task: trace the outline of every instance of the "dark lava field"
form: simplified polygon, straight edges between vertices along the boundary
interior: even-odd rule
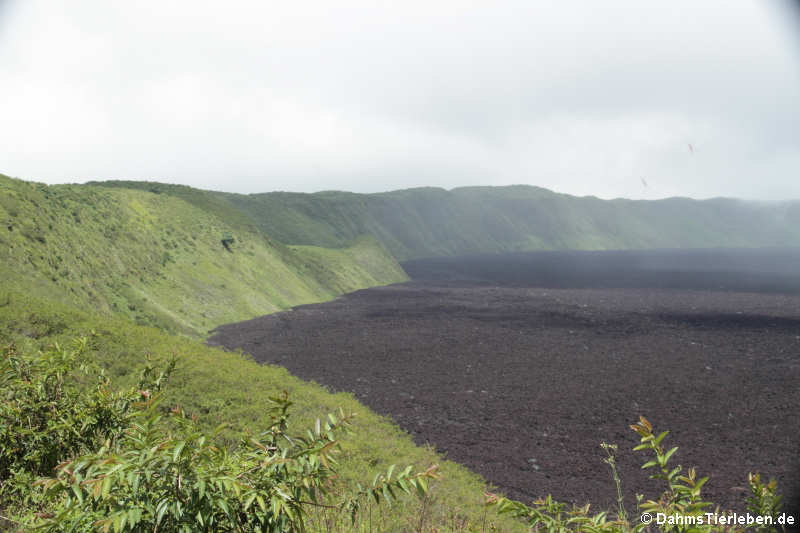
[[[656,499],[662,490],[661,481],[649,480],[639,466],[650,457],[632,450],[639,438],[627,427],[644,414],[658,430],[670,429],[665,445],[680,447],[672,462],[711,476],[703,494],[725,508],[744,511],[748,472],[761,472],[780,481],[788,510],[796,513],[800,463],[800,251],[772,249],[629,252],[544,252],[418,260],[403,264],[413,282],[355,292],[333,300],[218,328],[209,343],[233,349],[240,348],[262,362],[282,365],[296,375],[354,395],[371,408],[392,418],[420,443],[430,443],[449,458],[471,467],[508,495],[526,501],[551,493],[557,499],[611,508],[616,494],[600,442],[616,443],[623,488],[632,506],[634,491]]]

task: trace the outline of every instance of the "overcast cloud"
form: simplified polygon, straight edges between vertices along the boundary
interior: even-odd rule
[[[800,198],[800,30],[777,2],[751,1],[518,1],[328,2],[76,1],[0,0],[0,173],[50,183],[119,178],[155,180],[236,192],[343,190],[371,192],[421,186],[532,184],[571,194],[637,198],[730,196],[769,199]]]

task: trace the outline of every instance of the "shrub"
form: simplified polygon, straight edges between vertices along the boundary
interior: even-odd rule
[[[196,419],[189,418],[177,407],[162,417],[153,399],[115,445],[108,443],[96,452],[78,457],[59,466],[57,476],[41,482],[49,500],[59,503],[56,511],[36,528],[45,531],[80,530],[87,527],[126,532],[240,531],[284,532],[305,530],[306,509],[311,505],[349,511],[354,521],[363,495],[391,502],[397,492],[409,493],[412,488],[424,495],[426,478],[434,477],[433,470],[411,475],[411,466],[392,477],[394,466],[372,488],[330,504],[325,498],[335,470],[336,434],[348,427],[349,416],[329,414],[325,422],[320,421],[304,435],[287,434],[288,410],[291,404],[286,393],[274,399],[270,412],[273,422],[260,436],[247,438],[233,451],[215,445],[215,434],[207,435],[197,428]]]
[[[331,414],[300,436],[288,433],[290,401],[287,393],[273,398],[269,413],[272,422],[260,435],[246,438],[232,450],[218,444],[220,428],[209,435],[200,429],[197,418],[188,416],[179,408],[162,409],[159,390],[175,365],[171,363],[156,379],[156,371],[148,364],[137,387],[118,393],[111,392],[107,378],[81,360],[87,342],[81,339],[71,351],[56,346],[31,358],[21,355],[11,346],[3,352],[1,385],[8,401],[0,405],[0,494],[4,506],[18,513],[13,520],[31,530],[49,531],[179,532],[206,531],[277,532],[304,531],[309,507],[321,507],[347,513],[355,521],[365,499],[390,502],[401,493],[427,493],[427,480],[437,477],[435,467],[413,474],[410,467],[396,474],[394,466],[376,476],[371,486],[334,499],[329,490],[336,473],[337,434],[347,430],[352,415]],[[84,381],[96,380],[90,387]]]
[[[608,512],[591,513],[589,504],[582,507],[572,506],[554,501],[551,496],[534,501],[531,506],[487,492],[487,504],[496,508],[499,513],[508,514],[522,519],[535,531],[559,532],[614,533],[634,533],[656,530],[666,532],[697,533],[702,532],[732,532],[753,529],[759,532],[776,531],[780,512],[780,499],[775,482],[762,483],[759,474],[750,474],[748,478],[752,495],[748,500],[748,511],[755,516],[771,516],[774,522],[774,526],[753,524],[738,528],[731,524],[715,523],[706,516],[713,504],[702,499],[701,490],[709,477],[698,478],[695,469],[690,467],[684,476],[682,466],[670,467],[668,463],[678,448],[665,449],[661,444],[669,432],[653,433],[653,425],[645,418],[641,416],[639,422],[630,426],[641,438],[641,443],[634,450],[649,450],[655,457],[644,463],[642,469],[654,468],[658,471],[650,478],[666,481],[667,487],[658,500],[649,500],[642,502],[643,496],[637,495],[639,511],[655,519],[658,515],[667,516],[693,517],[704,521],[659,524],[640,520],[641,514],[631,521],[624,508],[620,480],[616,470],[615,445],[602,444],[607,453],[605,461],[610,466],[617,488],[618,509],[616,515],[612,517]],[[722,515],[717,506],[715,514]]]
[[[221,242],[225,249],[230,252],[232,251],[231,246],[235,243],[235,239],[232,234],[228,233],[225,233],[221,239]]]
[[[92,449],[102,440],[115,441],[128,425],[134,403],[142,399],[142,392],[146,387],[159,388],[165,374],[152,381],[153,369],[147,365],[138,389],[115,393],[110,390],[108,380],[101,371],[85,362],[82,357],[86,349],[86,339],[80,339],[69,350],[56,345],[34,356],[20,354],[13,345],[4,348],[0,362],[0,387],[5,399],[0,405],[0,501],[25,504],[31,495],[29,485],[36,477],[52,475],[55,467],[63,458]]]
[[[766,516],[777,516],[781,511],[782,506],[781,503],[782,498],[777,492],[777,485],[775,480],[771,480],[767,483],[762,482],[760,474],[748,474],[748,483],[751,493],[747,500],[748,506],[748,511],[755,515]],[[764,533],[774,529],[767,526],[755,528],[758,533]]]

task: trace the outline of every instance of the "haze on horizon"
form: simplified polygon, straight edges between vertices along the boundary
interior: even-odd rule
[[[460,2],[241,2],[161,2],[0,0],[0,173],[49,183],[112,179],[146,179],[233,192],[344,190],[374,192],[412,187],[529,184],[575,195],[640,198],[729,196],[752,199],[800,199],[800,30],[789,3],[715,0],[701,3],[679,0],[660,5],[624,0],[603,3],[542,1]]]

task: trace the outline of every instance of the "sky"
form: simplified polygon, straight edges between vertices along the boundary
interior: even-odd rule
[[[740,0],[645,2],[639,0],[469,1],[225,1],[0,0],[0,173],[47,183],[111,179],[152,180],[233,192],[346,190],[372,193],[412,187],[529,184],[571,194],[605,198],[728,197],[775,200],[800,197],[800,18],[778,1]]]

